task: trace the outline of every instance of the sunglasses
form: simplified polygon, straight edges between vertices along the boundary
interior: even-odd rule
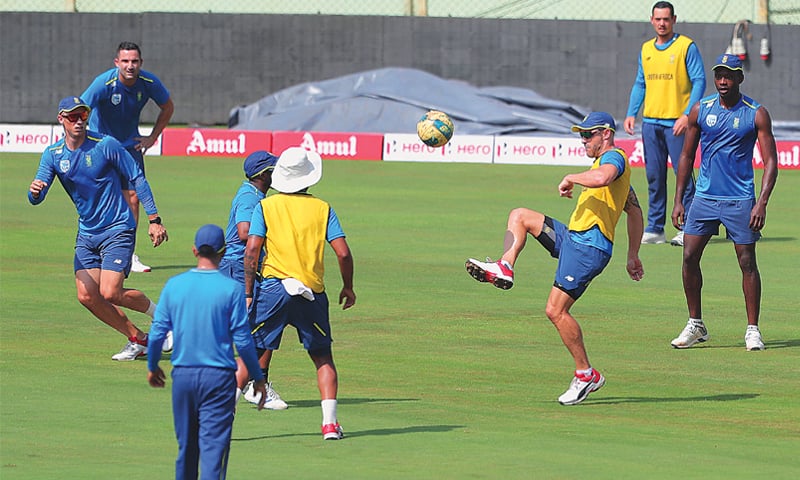
[[[579,133],[581,138],[585,139],[589,139],[593,137],[596,133],[600,132],[602,130],[597,129],[596,130],[588,131],[580,131]]]
[[[86,121],[89,117],[90,111],[84,110],[80,112],[70,113],[61,113],[61,117],[67,120],[71,123],[75,123],[79,120]]]

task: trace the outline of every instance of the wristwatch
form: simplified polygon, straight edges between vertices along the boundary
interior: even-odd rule
[[[152,224],[162,224],[162,220],[160,216],[158,216],[153,219],[149,220],[149,223]]]

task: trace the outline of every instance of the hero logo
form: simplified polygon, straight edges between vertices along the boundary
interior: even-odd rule
[[[316,141],[310,133],[306,132],[302,138],[302,142],[300,146],[308,150],[315,151],[322,156],[353,157],[357,156],[357,141],[356,137],[351,135],[346,141]]]
[[[243,133],[238,134],[235,138],[229,139],[211,138],[205,139],[201,131],[194,130],[191,140],[186,149],[186,154],[199,153],[236,154],[243,155],[246,151],[246,135]]]

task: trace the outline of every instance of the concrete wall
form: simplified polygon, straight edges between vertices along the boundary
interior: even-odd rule
[[[448,18],[340,16],[205,14],[152,14],[10,13],[0,13],[0,123],[54,122],[57,101],[66,95],[79,94],[98,73],[112,66],[116,45],[123,40],[137,41],[143,49],[144,68],[157,74],[172,92],[176,107],[173,124],[226,124],[231,108],[252,102],[277,90],[302,82],[326,79],[363,70],[392,66],[418,68],[446,78],[463,80],[478,86],[503,85],[527,87],[547,96],[624,117],[641,43],[654,35],[650,23]],[[751,29],[750,54],[743,91],[766,106],[776,120],[800,120],[800,56],[797,52],[800,26],[772,26],[772,61],[766,64],[758,56],[758,42],[763,33],[758,24]],[[679,24],[679,31],[695,38],[707,65],[726,48],[731,36],[731,26],[716,24]],[[143,114],[143,123],[154,122],[156,110],[149,107]],[[707,92],[714,91],[710,77]]]

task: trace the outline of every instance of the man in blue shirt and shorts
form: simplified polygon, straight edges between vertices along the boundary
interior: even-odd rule
[[[115,137],[129,152],[136,161],[143,174],[145,173],[144,154],[148,148],[152,147],[171,118],[174,108],[169,92],[155,74],[140,69],[143,62],[138,44],[123,41],[118,47],[114,61],[115,67],[98,75],[80,97],[95,111],[90,119],[89,130]],[[151,134],[143,137],[139,131],[140,113],[151,98],[158,106],[160,110]],[[123,179],[122,187],[129,205],[134,214],[134,222],[138,225],[140,201],[132,185]],[[150,272],[150,267],[141,263],[138,256],[134,252],[132,267],[133,272]]]
[[[694,105],[690,113],[685,145],[680,158],[672,221],[677,228],[682,228],[685,234],[682,271],[683,285],[690,317],[683,331],[670,344],[675,348],[683,349],[710,339],[702,317],[701,295],[703,280],[700,263],[704,251],[711,237],[719,234],[719,225],[725,225],[728,239],[733,242],[741,272],[747,319],[745,338],[746,351],[757,351],[765,348],[759,328],[761,292],[761,279],[757,264],[755,247],[765,223],[767,205],[777,179],[777,156],[770,115],[765,108],[748,96],[741,94],[739,85],[744,81],[743,64],[736,55],[723,54],[718,57],[713,67],[715,87],[719,93],[704,98]],[[683,205],[682,198],[692,170],[698,144],[701,150],[701,162],[694,201],[688,209]],[[764,165],[760,193],[756,199],[754,182],[753,153],[757,140]]]
[[[56,176],[76,207],[79,218],[74,260],[74,267],[78,300],[99,319],[127,337],[129,343],[111,359],[122,361],[134,360],[147,352],[147,335],[129,320],[117,306],[123,307],[152,316],[157,306],[139,290],[123,288],[123,283],[129,272],[136,239],[133,214],[124,198],[120,184],[122,178],[134,187],[150,220],[149,235],[154,246],[158,246],[169,238],[158,213],[149,184],[136,163],[115,138],[87,131],[87,124],[92,110],[80,97],[66,97],[59,103],[57,119],[64,129],[64,138],[44,150],[37,173],[29,188],[28,198],[31,204],[37,205],[43,202]],[[172,341],[168,339],[165,346],[169,351]]]

